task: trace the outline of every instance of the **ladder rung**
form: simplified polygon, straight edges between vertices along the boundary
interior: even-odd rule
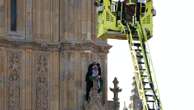
[[[138,40],[139,40],[139,37],[137,32],[132,32],[133,36],[132,38]]]
[[[143,81],[144,84],[147,84],[151,82],[147,82]]]
[[[144,64],[144,62],[140,61],[138,61],[138,64]]]
[[[142,58],[143,58],[143,54],[142,56],[138,51],[136,54],[137,57]]]
[[[145,75],[141,75],[141,77],[142,77],[144,78],[149,76]]]
[[[146,71],[146,69],[140,68],[142,69],[138,69],[141,71]]]
[[[140,70],[144,70],[143,66],[142,65],[138,65]]]
[[[140,69],[140,74],[142,75],[146,75],[147,78],[147,74],[146,74],[144,69]]]
[[[152,88],[144,88],[144,90],[152,90]]]
[[[152,93],[153,94],[148,93],[144,95],[147,96],[156,96]]]
[[[139,48],[137,49],[133,49],[137,52],[141,52],[143,50]]]
[[[141,70],[140,73],[140,75],[142,75],[146,77],[147,79],[148,77],[148,76],[145,71]]]
[[[134,36],[133,39],[134,40],[140,41],[139,40],[138,36]]]
[[[150,78],[148,77],[146,77],[141,79],[145,82],[146,82],[150,80]]]
[[[152,97],[154,97],[154,95],[149,94],[145,94],[145,96]]]
[[[155,102],[155,100],[147,100],[147,102]]]
[[[132,44],[136,47],[140,47],[142,45],[139,43],[134,43]]]

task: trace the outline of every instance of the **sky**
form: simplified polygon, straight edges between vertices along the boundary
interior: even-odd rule
[[[153,64],[158,85],[160,93],[160,97],[163,105],[163,110],[190,110],[194,109],[193,103],[194,97],[194,26],[194,0],[154,0],[154,6],[158,14],[154,18],[154,36],[149,41],[149,46],[151,57]],[[119,84],[123,91],[119,95],[121,102],[122,107],[125,100],[129,104],[129,99],[133,72],[133,68],[129,48],[127,41],[109,40],[109,44],[113,46],[108,55],[108,74],[109,79],[108,86],[113,88],[112,81],[115,76],[116,76],[120,82]],[[112,94],[113,93],[109,92],[109,99],[112,99]]]

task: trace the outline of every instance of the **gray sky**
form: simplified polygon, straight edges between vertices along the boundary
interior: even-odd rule
[[[157,15],[154,19],[154,36],[149,42],[149,46],[151,54],[157,80],[160,92],[160,95],[164,110],[190,110],[193,108],[194,92],[194,85],[193,87],[194,81],[194,26],[194,0],[160,0],[158,1],[154,0],[154,5],[157,11]],[[124,100],[128,102],[130,94],[131,84],[131,78],[133,74],[132,64],[130,53],[128,47],[127,41],[110,41],[108,42],[114,46],[110,51],[108,63],[109,75],[109,86],[113,87],[112,86],[112,81],[115,75],[119,78],[121,88],[123,88],[123,92],[120,94],[121,102],[122,106]],[[112,97],[112,93],[109,93],[109,99],[113,98]]]

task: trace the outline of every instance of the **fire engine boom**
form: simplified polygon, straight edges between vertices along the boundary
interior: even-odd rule
[[[96,0],[95,6],[96,4],[97,8],[98,14],[97,36],[101,39],[119,39],[128,40],[129,45],[132,57],[134,69],[134,73],[135,89],[136,93],[133,97],[137,96],[140,101],[139,102],[134,100],[134,103],[132,108],[135,110],[162,110],[162,107],[161,102],[159,96],[159,91],[158,91],[156,82],[154,78],[153,68],[151,64],[151,61],[147,47],[147,40],[149,40],[153,35],[153,21],[152,19],[155,14],[155,11],[153,7],[153,3],[152,0],[126,0],[122,1],[104,0]]]

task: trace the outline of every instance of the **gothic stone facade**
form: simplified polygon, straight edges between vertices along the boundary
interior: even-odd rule
[[[85,77],[88,65],[95,60],[101,64],[103,77],[105,84],[101,100],[102,104],[107,103],[107,93],[106,95],[107,87],[107,54],[110,47],[105,41],[100,41],[96,39],[96,10],[94,4],[94,0],[0,0],[0,110],[83,110],[85,89]],[[15,29],[12,29],[13,21],[15,18]],[[14,3],[16,4],[14,8]]]

